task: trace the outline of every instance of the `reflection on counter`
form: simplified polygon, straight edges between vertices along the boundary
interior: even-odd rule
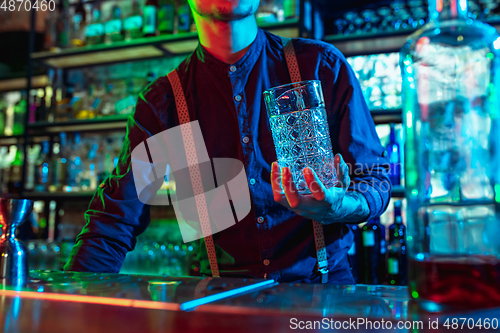
[[[27,287],[27,291],[36,291],[40,293],[52,293],[76,295],[98,296],[110,298],[178,303],[183,303],[233,290],[250,286],[254,284],[265,285],[274,285],[274,280],[230,278],[177,277],[94,273],[49,271],[30,271],[30,281]],[[199,301],[198,305],[204,303]]]
[[[246,308],[256,308],[290,314],[301,314],[320,315],[324,317],[347,317],[380,318],[398,320],[403,320],[407,318],[407,312],[409,297],[406,287],[396,286],[347,285],[313,284],[306,284],[291,283],[279,285],[232,299],[222,300],[213,305],[228,305]]]

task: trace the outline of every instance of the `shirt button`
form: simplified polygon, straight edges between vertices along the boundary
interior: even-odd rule
[[[242,99],[241,95],[235,95],[234,99],[236,100],[234,101],[240,102]]]
[[[250,185],[255,185],[256,184],[256,180],[253,178],[252,177],[249,181]]]
[[[246,137],[243,137],[242,142],[246,144],[250,142],[250,138],[248,136],[244,136]]]
[[[237,67],[233,65],[232,64],[229,68],[229,69],[231,72],[235,72],[237,69]]]
[[[263,263],[265,266],[269,266],[270,262],[270,260],[266,259],[263,261]]]
[[[265,221],[264,217],[260,216],[257,218],[257,222],[260,224],[261,224]]]

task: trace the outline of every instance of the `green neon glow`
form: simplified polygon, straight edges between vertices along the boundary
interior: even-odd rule
[[[419,296],[418,292],[414,291],[412,293],[412,297],[414,298],[418,298]]]
[[[495,200],[496,202],[500,202],[500,184],[495,184],[494,188],[495,194]]]

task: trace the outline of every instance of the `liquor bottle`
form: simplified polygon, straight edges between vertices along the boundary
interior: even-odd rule
[[[9,154],[8,147],[6,146],[1,146],[0,149],[0,196],[7,192],[7,168],[10,164],[10,161],[8,160]]]
[[[53,147],[52,162],[52,180],[53,184],[48,186],[50,192],[62,191],[65,186],[66,186],[67,182],[68,167],[69,163],[67,158],[66,151],[67,137],[65,132],[60,133],[60,143],[54,143]]]
[[[143,25],[143,19],[139,3],[136,1],[132,1],[132,11],[130,15],[124,20],[124,35],[125,40],[130,40],[143,37],[142,31]]]
[[[19,146],[17,146],[15,152],[15,157],[9,169],[8,176],[8,180],[7,184],[8,192],[12,194],[21,194],[22,171],[23,161],[23,157],[22,148]]]
[[[115,109],[117,114],[130,114],[134,112],[134,108],[137,100],[136,96],[133,94],[134,88],[132,80],[127,80],[126,87],[126,96],[115,103]]]
[[[36,144],[27,147],[27,154],[28,156],[26,160],[27,164],[26,170],[25,191],[33,191],[35,188],[36,174],[37,160],[40,154],[41,149],[40,145]]]
[[[157,26],[157,14],[159,5],[157,0],[147,0],[145,5],[143,9],[143,35],[146,37],[154,36],[158,35]]]
[[[82,95],[82,101],[81,108],[75,117],[78,119],[91,119],[95,118],[96,114],[93,104],[95,101],[94,93],[95,85],[92,83],[90,83],[87,88],[87,92],[86,93]]]
[[[77,181],[79,175],[81,174],[83,166],[82,165],[82,156],[81,137],[80,133],[76,132],[74,134],[74,143],[68,146],[72,148],[69,153],[69,167],[68,172],[67,185],[65,189],[66,192],[76,192],[80,190],[80,187]]]
[[[406,229],[402,222],[402,216],[397,216],[394,223],[389,228],[390,238],[388,249],[388,259],[387,266],[388,280],[390,284],[402,285],[406,285],[407,273],[406,239],[405,235],[406,233]]]
[[[74,8],[74,12],[71,18],[70,35],[70,47],[80,47],[85,45],[86,23],[86,13],[84,5],[83,0],[79,0]]]
[[[49,155],[50,151],[50,145],[48,141],[43,141],[35,167],[35,191],[40,192],[46,192],[49,186],[52,182],[51,177],[53,175],[52,166],[51,160]]]
[[[113,89],[114,87],[112,83],[108,83],[106,87],[106,94],[102,97],[100,114],[103,116],[107,116],[115,114],[115,106],[116,98],[114,95],[114,91]]]
[[[102,22],[102,16],[100,7],[96,5],[96,6],[92,8],[92,15],[91,22],[86,28],[86,41],[87,45],[94,45],[103,43],[104,39],[104,25]]]
[[[159,33],[163,35],[166,34],[177,34],[177,25],[178,27],[176,12],[175,0],[160,0],[158,15],[158,27]]]
[[[45,121],[52,122],[53,120],[53,104],[51,103],[55,103],[54,94],[53,88],[51,86],[47,86],[45,89],[45,96],[44,100],[45,110]]]
[[[354,240],[352,245],[348,252],[348,256],[351,268],[351,272],[356,283],[360,283],[359,270],[359,255],[361,240],[361,231],[358,225],[351,225],[351,229],[354,235]]]
[[[391,122],[390,127],[390,133],[389,142],[386,148],[388,153],[390,164],[389,177],[392,185],[401,185],[401,160],[400,147],[397,141],[396,137],[395,124]]]
[[[7,104],[3,96],[0,99],[0,136],[4,136],[5,134],[6,116]]]
[[[98,148],[98,143],[94,142],[89,145],[88,153],[86,157],[82,163],[82,171],[78,178],[78,184],[82,191],[95,191],[97,187],[96,161],[96,157]]]
[[[385,232],[385,227],[380,223],[379,219],[371,219],[361,229],[362,250],[360,254],[360,282],[367,284],[378,284],[383,283],[385,274],[385,255],[386,251]]]
[[[43,49],[48,51],[52,51],[56,48],[57,32],[57,22],[58,12],[49,10],[46,14],[45,21],[45,29],[44,36]]]
[[[177,4],[176,12],[177,20],[177,33],[185,32],[189,32],[190,30],[192,18],[191,16],[192,14],[187,0],[176,0]]]
[[[415,301],[431,309],[469,309],[500,306],[500,290],[498,282],[500,243],[497,238],[499,222],[497,211],[500,180],[500,152],[498,145],[500,98],[499,72],[500,64],[500,35],[494,27],[471,19],[467,13],[468,1],[429,0],[430,22],[409,37],[400,54],[403,100],[403,119],[405,123],[405,185],[408,195],[407,214],[410,293]]]
[[[45,89],[38,89],[37,94],[38,99],[38,103],[36,103],[35,114],[35,122],[39,122],[46,121],[47,119],[47,111],[46,100],[47,98]]]
[[[402,222],[402,201],[400,200],[396,200],[394,203],[394,222],[400,217]],[[396,224],[394,223],[393,222],[389,227],[389,242],[391,242],[395,236],[395,232],[394,228]]]
[[[121,7],[114,5],[111,11],[111,17],[105,24],[105,43],[111,43],[120,41],[124,40],[122,30]]]
[[[56,46],[59,48],[67,48],[69,45],[68,29],[69,25],[69,8],[68,10],[69,5],[67,0],[60,0],[58,8],[58,14],[56,18]]]
[[[284,0],[284,4],[283,5],[284,9],[284,13],[285,19],[292,19],[298,16],[300,9],[300,0]]]
[[[15,106],[14,109],[14,118],[13,131],[13,135],[21,135],[23,134],[25,129],[24,124],[26,115],[26,111],[27,101],[26,102],[27,95],[25,91],[22,91],[21,96],[21,98]]]

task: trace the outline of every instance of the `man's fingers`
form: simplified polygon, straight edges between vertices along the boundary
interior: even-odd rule
[[[288,202],[291,208],[295,208],[299,205],[300,197],[300,196],[295,186],[290,168],[286,167],[281,169],[281,179],[284,192]]]
[[[275,201],[278,202],[281,200],[283,194],[281,186],[281,179],[280,168],[277,162],[273,162],[272,164],[271,173],[271,183],[273,192],[273,196]]]
[[[325,193],[326,189],[318,177],[314,170],[308,167],[306,167],[303,171],[304,178],[306,182],[309,189],[316,200],[320,201],[324,201],[325,199]]]
[[[348,166],[343,159],[342,155],[340,154],[336,154],[334,159],[334,163],[337,174],[337,178],[339,182],[340,187],[348,187],[350,183],[349,168]]]

